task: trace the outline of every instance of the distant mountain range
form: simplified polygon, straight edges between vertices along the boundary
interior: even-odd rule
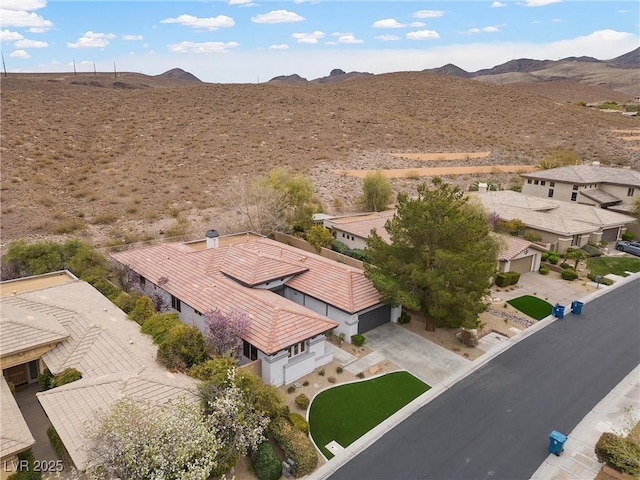
[[[177,80],[195,82],[202,83],[202,81],[192,74],[183,70],[180,68],[175,68],[161,74],[154,76],[160,78],[164,78],[173,80]]]
[[[488,69],[469,72],[453,64],[447,64],[442,67],[422,70],[423,73],[435,73],[470,79],[475,79],[491,83],[502,84],[567,80],[585,84],[602,86],[634,96],[640,96],[640,46],[639,48],[610,60],[599,60],[590,56],[569,57],[558,60],[539,60],[524,58],[511,60]],[[321,84],[339,82],[372,75],[367,72],[346,72],[334,68],[328,76],[310,80],[295,74],[275,77],[268,82],[273,83],[300,84],[302,83]]]

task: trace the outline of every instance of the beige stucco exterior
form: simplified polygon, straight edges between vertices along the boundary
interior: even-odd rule
[[[543,180],[526,179],[522,188],[522,194],[563,201],[574,201],[578,203],[589,205],[598,205],[597,202],[583,195],[584,192],[597,189],[608,193],[620,199],[622,205],[631,205],[636,198],[640,197],[640,189],[627,186],[602,183],[582,184],[567,183],[563,182]],[[575,200],[572,200],[572,194],[576,193]]]

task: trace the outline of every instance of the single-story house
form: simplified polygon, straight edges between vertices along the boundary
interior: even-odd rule
[[[326,334],[331,330],[344,334],[347,341],[356,333],[361,333],[398,318],[401,308],[383,304],[378,292],[361,270],[263,237],[249,236],[240,242],[236,236],[220,237],[216,230],[209,230],[203,242],[163,244],[110,254],[114,260],[127,267],[138,276],[137,289],[151,296],[160,295],[183,322],[205,331],[206,312],[217,309],[225,313],[240,309],[251,318],[251,324],[243,340],[243,362],[260,360],[262,378],[265,383],[275,385],[288,384],[333,360],[333,350],[326,341]]]
[[[624,168],[605,167],[598,164],[592,165],[576,165],[519,174],[525,179],[522,189],[523,194],[532,196],[596,206],[623,212],[629,212],[629,208],[640,195],[640,171]]]
[[[83,374],[80,380],[35,394],[66,448],[76,468],[85,470],[90,460],[85,435],[87,423],[95,419],[98,412],[107,410],[117,401],[125,398],[160,404],[183,397],[188,401],[197,401],[196,380],[185,375],[170,373],[156,362],[157,349],[150,337],[140,332],[140,327],[88,283],[78,280],[66,271],[0,283],[0,325],[3,378],[21,385],[36,382],[38,374],[46,368],[56,374],[71,366]],[[2,459],[11,448],[24,450],[34,444],[33,437],[28,436],[16,413],[13,395],[5,396],[4,385],[2,395]],[[22,356],[23,364],[16,360]]]
[[[367,239],[373,229],[388,243],[391,241],[389,234],[385,228],[386,221],[395,215],[396,210],[387,210],[387,211],[336,217],[324,220],[324,226],[330,229],[336,239],[344,243],[351,248],[365,248]],[[538,270],[541,262],[541,252],[546,250],[546,248],[520,238],[498,235],[505,246],[498,260],[498,272],[516,271],[522,273]]]
[[[568,202],[545,199],[512,191],[485,191],[471,194],[475,198],[484,206],[487,211],[497,213],[500,219],[507,220],[519,219],[524,223],[527,229],[540,236],[542,244],[546,245],[549,249],[563,253],[570,247],[581,247],[590,242],[595,243],[603,241],[611,243],[621,238],[622,233],[626,230],[626,225],[635,221],[633,217],[594,206]]]

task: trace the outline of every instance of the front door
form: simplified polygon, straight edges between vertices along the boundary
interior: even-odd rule
[[[4,375],[8,382],[12,382],[16,386],[22,385],[28,383],[27,368],[27,364],[20,365],[9,368],[4,371]]]

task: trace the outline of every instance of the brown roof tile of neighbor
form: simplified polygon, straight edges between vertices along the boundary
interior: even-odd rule
[[[195,251],[182,244],[166,244],[111,254],[114,258],[156,284],[164,277],[162,288],[198,311],[205,312],[216,308],[224,312],[240,309],[252,317],[252,324],[245,339],[267,354],[274,353],[293,344],[334,328],[337,323],[266,289],[247,287],[238,282],[253,285],[294,275],[285,283],[290,287],[350,313],[354,313],[380,303],[380,295],[362,271],[269,239],[259,239],[240,244]]]
[[[388,211],[376,212],[364,215],[360,215],[345,217],[334,218],[326,222],[343,231],[365,239],[370,236],[371,230],[375,229],[385,242],[391,243],[390,237],[385,228],[386,221],[395,215],[396,210],[386,210]]]

